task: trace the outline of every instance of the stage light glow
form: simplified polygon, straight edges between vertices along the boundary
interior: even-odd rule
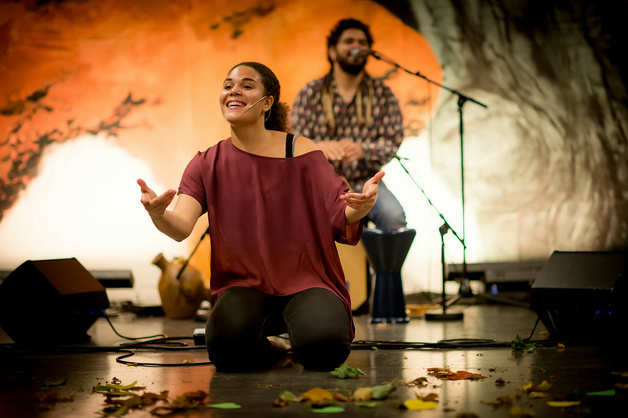
[[[159,192],[165,190],[165,186],[158,184],[146,163],[130,155],[116,144],[115,139],[102,137],[84,136],[63,143],[50,145],[43,154],[39,174],[26,188],[15,205],[0,224],[0,269],[12,270],[27,260],[66,258],[75,257],[88,269],[132,269],[135,280],[132,298],[159,303],[157,284],[161,272],[150,263],[159,252],[169,257],[187,256],[185,244],[175,242],[156,230],[139,201],[141,192],[136,182],[137,177],[144,178],[150,186]]]

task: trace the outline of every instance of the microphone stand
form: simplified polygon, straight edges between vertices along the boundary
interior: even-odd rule
[[[383,61],[395,67],[402,70],[407,73],[421,78],[432,84],[436,85],[458,96],[458,101],[457,101],[459,117],[460,152],[461,184],[462,231],[463,255],[463,276],[459,293],[469,294],[471,289],[467,275],[466,252],[466,247],[464,243],[466,237],[465,230],[465,197],[464,154],[464,134],[463,107],[466,102],[470,101],[482,107],[487,108],[486,105],[470,97],[465,95],[458,91],[450,88],[432,80],[418,72],[420,71],[413,72],[401,66],[377,51],[370,50],[368,54],[379,60]],[[464,287],[464,293],[462,290]]]
[[[179,281],[180,277],[190,261],[192,257],[196,251],[199,247],[205,235],[209,235],[209,226],[206,231],[202,234],[198,242],[188,258],[185,262],[180,270],[175,278]]]
[[[447,221],[444,216],[436,207],[423,189],[415,180],[401,161],[400,157],[395,156],[400,165],[409,177],[425,197],[427,201],[440,217],[444,223],[439,227],[439,231],[441,240],[441,259],[442,281],[442,291],[441,295],[442,301],[442,312],[433,312],[427,311],[425,315],[426,320],[463,320],[463,312],[447,312],[448,307],[456,302],[460,298],[460,294],[451,301],[447,301],[445,289],[446,277],[445,248],[444,237],[449,230],[456,237],[463,247],[464,250],[466,247],[463,240],[460,237]]]

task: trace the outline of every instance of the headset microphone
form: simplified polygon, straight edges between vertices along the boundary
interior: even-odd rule
[[[264,96],[252,104],[248,106],[248,109],[250,109],[258,103],[267,97],[269,96],[267,95]]]

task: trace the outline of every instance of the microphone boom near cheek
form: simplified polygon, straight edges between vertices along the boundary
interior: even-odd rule
[[[252,104],[248,106],[248,109],[250,109],[261,101],[267,97],[269,96],[267,95],[264,96],[256,101]]]

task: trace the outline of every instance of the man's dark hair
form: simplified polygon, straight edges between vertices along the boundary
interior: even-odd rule
[[[350,19],[344,19],[339,21],[334,27],[327,38],[327,51],[332,46],[336,46],[343,32],[348,29],[358,29],[365,33],[369,47],[370,48],[373,43],[373,39],[368,26],[362,22],[356,19],[348,18]],[[330,60],[329,55],[327,60]]]

